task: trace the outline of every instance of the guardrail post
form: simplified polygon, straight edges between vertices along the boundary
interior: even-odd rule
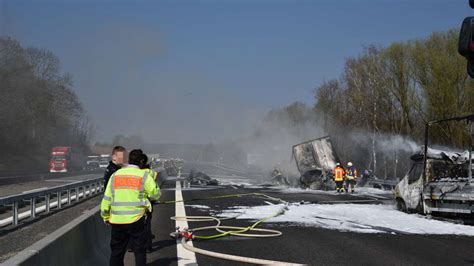
[[[30,210],[31,212],[30,218],[33,219],[36,217],[36,198],[31,198]]]
[[[46,213],[49,213],[50,211],[50,194],[47,194],[45,197],[45,203]]]
[[[67,205],[71,205],[71,191],[69,188],[67,191]]]
[[[75,197],[76,195],[75,201],[78,202],[79,200],[79,189],[77,186],[75,189]]]
[[[18,203],[17,201],[13,203],[13,208],[12,206],[13,214],[13,225],[16,226],[18,225]]]
[[[62,202],[61,201],[61,192],[60,190],[57,194],[57,208],[60,209],[61,209]]]

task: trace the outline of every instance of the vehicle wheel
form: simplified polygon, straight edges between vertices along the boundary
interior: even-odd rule
[[[416,211],[419,215],[420,214],[424,214],[423,202],[422,204],[421,200],[416,209]]]
[[[397,201],[397,208],[398,210],[403,212],[408,213],[405,202],[401,199],[398,198]]]
[[[322,186],[321,182],[317,181],[316,181],[312,183],[311,182],[310,189],[313,190],[320,190]]]

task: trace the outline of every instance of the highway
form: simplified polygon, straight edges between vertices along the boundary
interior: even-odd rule
[[[147,254],[148,265],[192,265],[196,263],[202,265],[243,265],[243,263],[221,259],[186,250],[179,239],[171,238],[170,233],[175,232],[177,225],[191,229],[215,225],[216,221],[197,222],[191,221],[185,223],[169,219],[174,216],[207,216],[218,217],[225,226],[248,227],[263,217],[274,216],[280,208],[283,212],[255,227],[281,232],[280,236],[261,238],[229,236],[208,240],[193,238],[192,244],[196,249],[243,257],[299,264],[320,265],[474,265],[474,227],[431,220],[416,214],[403,214],[393,209],[393,199],[390,192],[375,193],[371,190],[360,189],[356,194],[341,194],[261,185],[262,180],[239,170],[206,164],[186,164],[184,171],[202,171],[214,176],[220,176],[221,186],[187,186],[184,178],[170,177],[160,185],[163,193],[159,204],[154,205],[152,228],[156,237],[153,241],[153,252]],[[73,206],[26,224],[14,230],[4,231],[0,236],[0,261],[7,259],[100,203],[101,194]],[[196,236],[207,236],[219,234],[215,229],[192,232]],[[133,253],[126,253],[125,265],[134,265]],[[35,184],[41,186],[53,181],[43,180]],[[360,210],[367,213],[356,213]],[[398,219],[398,223],[390,223]]]
[[[260,224],[258,227],[281,231],[281,236],[270,238],[246,238],[231,236],[213,240],[192,240],[194,247],[216,252],[248,257],[311,265],[415,265],[472,265],[474,261],[474,236],[428,235],[410,234],[387,229],[382,233],[360,233],[340,231],[305,225],[301,223],[271,223]],[[371,197],[307,193],[287,194],[268,188],[240,188],[233,186],[223,187],[182,189],[182,196],[185,202],[185,211],[187,216],[203,216],[214,215],[237,206],[257,206],[270,204],[268,199],[257,197],[239,197],[223,199],[205,199],[210,197],[248,193],[261,193],[296,204],[303,202],[317,204],[344,202],[367,200],[364,204],[389,204],[390,200],[376,200]],[[152,224],[156,238],[153,243],[155,251],[147,256],[149,265],[177,265],[179,256],[176,241],[169,236],[177,224],[169,218],[176,215],[176,204],[161,204],[156,206]],[[196,263],[203,265],[240,265],[241,263],[226,261],[195,253]],[[162,202],[175,200],[177,182],[171,178],[164,184]],[[224,225],[240,226],[247,227],[256,220],[238,219],[223,220]],[[216,222],[189,222],[189,228],[214,225]],[[199,231],[195,235],[211,235],[217,233],[213,230]],[[133,255],[128,252],[126,260],[128,265],[133,265]]]

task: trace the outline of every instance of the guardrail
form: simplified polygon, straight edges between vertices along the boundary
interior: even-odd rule
[[[78,202],[79,200],[99,193],[103,191],[103,178],[96,178],[91,179],[39,190],[33,192],[8,196],[0,198],[0,206],[12,207],[12,216],[6,219],[0,220],[0,228],[9,225],[17,226],[19,224],[19,220],[27,218],[35,219],[37,214],[43,212],[49,213],[52,208],[61,209],[64,203],[68,206],[71,205],[72,201]],[[19,211],[20,204],[24,202],[30,202],[30,211],[25,212],[20,214]],[[45,205],[37,207],[37,201],[44,199]],[[55,198],[57,198],[54,201],[50,201]]]

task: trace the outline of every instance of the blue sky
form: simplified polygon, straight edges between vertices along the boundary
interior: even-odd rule
[[[385,46],[393,42],[425,37],[434,31],[443,31],[460,25],[463,18],[474,13],[468,6],[468,1],[443,0],[419,1],[386,0],[290,1],[248,0],[196,1],[27,1],[0,0],[0,34],[14,36],[24,45],[45,48],[55,53],[61,59],[63,71],[72,73],[76,91],[96,126],[96,140],[107,140],[118,134],[139,134],[149,141],[191,143],[205,143],[247,134],[266,111],[296,101],[314,104],[312,90],[325,80],[339,77],[343,70],[345,59],[359,54],[365,46],[372,44]]]

